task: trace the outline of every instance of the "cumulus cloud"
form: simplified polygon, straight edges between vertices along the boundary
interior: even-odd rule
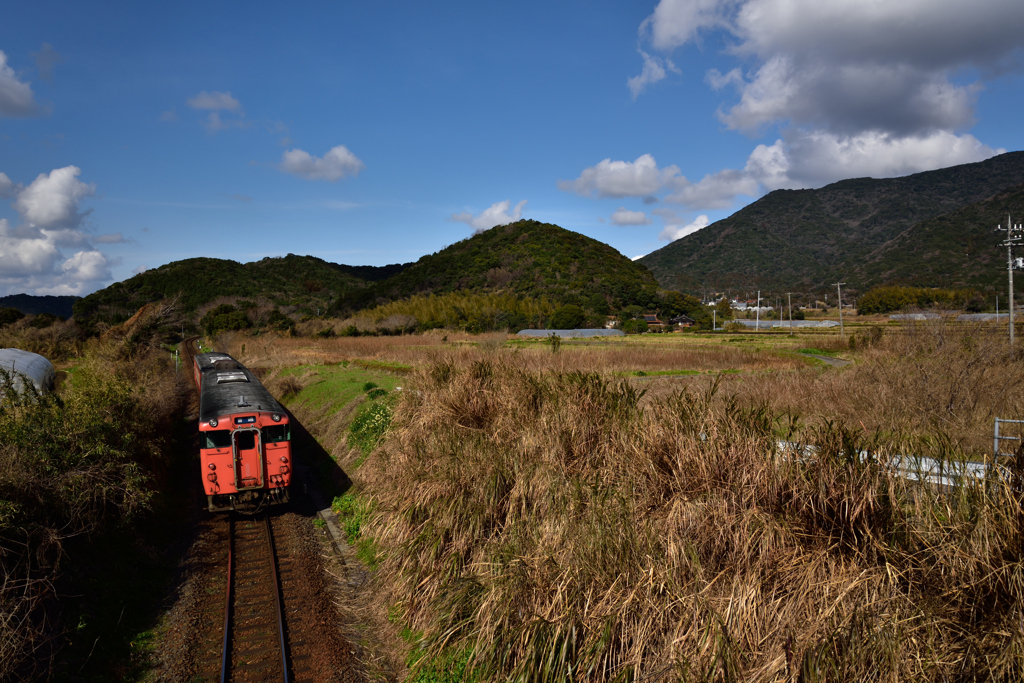
[[[696,232],[705,227],[709,224],[709,216],[701,214],[691,223],[685,225],[671,224],[667,224],[659,235],[659,239],[671,242]]]
[[[323,157],[318,158],[301,149],[294,149],[288,150],[283,153],[279,169],[283,171],[308,180],[327,180],[333,182],[349,176],[357,176],[365,167],[364,163],[342,144],[330,149]]]
[[[96,186],[77,180],[81,170],[73,165],[62,168],[53,170],[48,174],[41,174],[27,187],[19,191],[13,205],[28,224],[40,228],[74,228],[79,224],[84,214],[79,211],[79,202],[83,197],[93,196]]]
[[[7,58],[4,52],[0,50],[0,116],[16,117],[21,116],[30,116],[38,113],[39,108],[36,102],[29,83],[19,80],[15,72],[7,63]]]
[[[684,178],[677,181],[678,189],[666,197],[666,201],[682,204],[692,210],[729,208],[740,194],[754,197],[771,190],[819,187],[838,180],[855,177],[895,177],[933,169],[980,161],[1005,152],[1002,148],[994,149],[968,134],[958,135],[945,131],[936,131],[925,135],[904,137],[872,131],[853,136],[843,136],[819,130],[790,130],[772,145],[758,145],[750,155],[743,169],[725,169],[692,183]]]
[[[667,75],[666,70],[676,73],[681,73],[670,59],[651,55],[641,50],[639,50],[644,60],[642,71],[639,75],[628,79],[627,84],[634,100],[649,85],[665,79]]]
[[[20,222],[14,226],[6,219],[0,220],[0,294],[23,292],[39,294],[83,294],[94,290],[111,278],[110,267],[114,262],[92,244],[113,244],[127,241],[120,232],[93,237],[79,228],[87,211],[82,210],[81,201],[95,194],[95,185],[79,181],[80,169],[72,165],[42,174],[26,186],[15,183],[5,174],[0,173],[0,195],[11,200],[11,205],[20,215]],[[68,258],[61,249],[74,250]]]
[[[781,131],[775,143],[757,145],[742,169],[725,169],[693,182],[680,176],[666,185],[671,193],[666,199],[695,210],[729,208],[738,196],[754,196],[778,188],[816,187],[843,178],[861,176],[890,177],[985,159],[1004,150],[990,147],[964,131],[974,123],[976,103],[989,77],[1021,66],[1024,53],[1024,4],[1016,0],[992,0],[976,5],[956,0],[829,0],[661,0],[640,27],[641,42],[667,59],[673,50],[688,44],[699,45],[713,33],[740,64],[726,73],[712,68],[704,76],[709,87],[727,98],[716,114],[729,129],[757,135],[774,125]]]
[[[819,127],[840,134],[854,134],[868,130],[907,136],[937,129],[951,130],[971,124],[980,82],[955,82],[969,70],[984,74],[1019,64],[1024,35],[1024,5],[1017,0],[991,0],[977,5],[954,0],[829,0],[661,0],[653,13],[641,26],[641,32],[657,50],[668,52],[687,43],[697,42],[702,34],[719,29],[729,35],[729,52],[756,65],[748,77],[735,69],[724,76],[718,71],[708,72],[708,81],[716,90],[731,84],[737,88],[740,101],[719,113],[729,127],[750,131],[778,122]]]
[[[558,181],[558,186],[561,190],[587,196],[620,198],[627,197],[646,197],[654,194],[680,176],[680,169],[674,165],[659,169],[655,160],[650,154],[644,154],[633,162],[623,161],[613,161],[608,157],[594,166],[584,169],[579,177],[573,181],[562,180]]]
[[[520,220],[523,208],[528,201],[524,200],[517,203],[510,213],[511,200],[505,200],[494,204],[480,213],[475,215],[467,211],[449,216],[451,220],[465,223],[474,228],[474,234],[479,234],[496,226],[508,224]]]
[[[218,111],[225,110],[236,113],[241,111],[241,105],[239,101],[228,92],[213,91],[215,92],[202,91],[187,100],[186,104],[193,109]]]
[[[185,101],[187,106],[193,109],[209,112],[203,121],[203,125],[209,133],[214,133],[234,127],[243,128],[249,126],[240,102],[229,92],[214,91],[212,92],[203,91]],[[170,111],[161,115],[161,120],[172,121],[176,119],[174,112]],[[220,112],[227,112],[236,116],[224,117]]]
[[[651,223],[651,219],[642,211],[632,211],[621,207],[613,213],[610,218],[610,222],[615,225],[622,226],[628,226],[647,225]]]
[[[19,186],[15,185],[5,173],[0,172],[0,198],[8,198],[13,197],[20,188]]]

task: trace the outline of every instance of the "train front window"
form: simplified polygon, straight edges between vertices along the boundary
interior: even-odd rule
[[[276,443],[290,440],[290,426],[287,424],[263,427],[262,431],[262,439],[264,443]]]
[[[213,430],[200,433],[205,437],[205,443],[204,448],[208,449],[231,448],[231,434],[230,430]]]
[[[239,450],[251,450],[256,448],[255,432],[250,430],[237,432],[237,445]]]

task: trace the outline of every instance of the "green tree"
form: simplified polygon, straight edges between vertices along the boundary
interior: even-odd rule
[[[578,306],[571,304],[561,306],[555,311],[549,320],[549,326],[553,329],[561,329],[566,330],[579,328],[587,318],[585,312]]]
[[[727,298],[723,298],[714,306],[717,313],[717,318],[721,320],[731,320],[734,316],[730,300]]]

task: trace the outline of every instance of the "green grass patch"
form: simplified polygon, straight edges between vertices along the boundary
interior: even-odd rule
[[[834,357],[837,356],[837,352],[828,350],[824,350],[816,348],[810,347],[812,348],[803,348],[797,349],[797,353]]]
[[[351,364],[368,369],[385,370],[405,374],[412,372],[414,368],[409,365],[391,361],[366,360],[362,359],[351,360]]]
[[[348,543],[356,548],[356,557],[371,570],[376,569],[381,559],[379,549],[375,541],[362,533],[362,528],[372,512],[372,503],[352,492],[348,492],[334,499],[331,506],[338,518]]]
[[[284,370],[283,375],[301,376],[310,373],[306,380],[311,382],[292,398],[286,401],[290,404],[301,404],[333,415],[357,398],[371,392],[375,392],[373,399],[388,394],[400,385],[400,379],[391,374],[340,364],[327,365],[301,366]]]

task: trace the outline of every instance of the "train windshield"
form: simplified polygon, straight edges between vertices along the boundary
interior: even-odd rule
[[[213,430],[200,433],[205,439],[205,445],[202,447],[206,449],[225,448],[231,448],[231,434],[230,430]]]
[[[262,431],[262,439],[263,443],[273,443],[286,441],[290,441],[290,426],[287,424],[263,427]]]

